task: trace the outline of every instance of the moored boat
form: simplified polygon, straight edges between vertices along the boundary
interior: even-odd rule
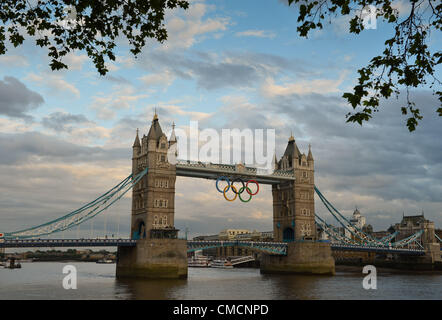
[[[231,262],[227,260],[213,260],[210,265],[210,267],[215,268],[222,268],[229,269],[233,268],[233,266]]]
[[[110,264],[115,263],[115,261],[111,259],[101,259],[99,260],[95,263],[102,264]]]
[[[209,267],[209,258],[205,256],[199,255],[197,255],[188,259],[188,267]]]

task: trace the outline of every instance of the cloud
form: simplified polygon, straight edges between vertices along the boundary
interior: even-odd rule
[[[157,86],[161,86],[166,90],[173,82],[175,78],[175,77],[170,71],[166,69],[167,70],[161,70],[160,72],[152,74],[145,75],[139,78],[143,83],[143,84],[147,86],[147,89]]]
[[[94,96],[90,108],[96,111],[98,119],[102,119],[106,120],[113,119],[116,115],[116,111],[123,109],[128,109],[133,108],[135,103],[139,100],[149,96],[146,94],[136,94],[135,88],[130,85],[120,86],[114,86],[115,90],[110,93],[101,93],[98,95]]]
[[[91,122],[82,114],[72,114],[64,112],[55,112],[50,114],[42,119],[42,125],[48,128],[52,129],[56,131],[72,131],[73,128],[72,125],[77,124],[86,124]]]
[[[168,39],[161,45],[161,49],[167,51],[181,49],[186,49],[191,47],[198,41],[200,37],[210,33],[220,32],[226,30],[229,23],[229,19],[220,17],[212,18],[203,18],[212,7],[202,2],[193,2],[185,12],[174,10],[166,18],[166,29],[168,33]]]
[[[275,84],[274,78],[267,78],[261,89],[264,95],[269,97],[274,96],[283,96],[295,94],[303,95],[304,94],[319,93],[323,94],[340,92],[339,86],[341,85],[345,78],[346,72],[342,72],[337,80],[325,79],[303,80],[293,83],[288,83],[281,85]]]
[[[66,163],[84,163],[96,161],[103,161],[127,159],[130,157],[130,148],[123,149],[119,148],[106,149],[101,147],[92,147],[79,145],[54,137],[36,132],[25,132],[27,133],[10,134],[0,133],[0,150],[2,150],[0,157],[0,164],[7,165],[20,164],[61,162]]]
[[[38,85],[42,85],[50,89],[50,94],[61,94],[66,91],[71,93],[77,97],[81,96],[80,95],[80,91],[72,84],[65,80],[61,74],[57,74],[53,72],[45,72],[39,75],[31,72],[27,75],[25,79],[33,82]]]
[[[277,35],[274,33],[269,31],[261,30],[248,30],[244,31],[235,33],[235,36],[240,37],[250,37],[269,38],[273,38]]]
[[[277,55],[257,53],[224,52],[220,54],[208,54],[200,53],[194,54],[191,58],[187,55],[175,53],[170,53],[166,55],[158,51],[150,52],[143,56],[138,60],[138,64],[141,68],[158,73],[165,69],[178,78],[186,80],[195,80],[198,87],[210,90],[214,90],[222,88],[244,88],[253,87],[261,82],[268,77],[273,77],[277,75],[294,74],[303,77],[316,74],[309,62],[295,58],[291,59],[287,59]]]
[[[28,89],[24,84],[14,77],[5,76],[3,80],[0,80],[0,114],[15,118],[30,119],[28,112],[38,108],[44,101],[43,97],[38,93]]]
[[[0,55],[0,65],[2,65],[6,67],[24,67],[29,66],[29,64],[27,58],[21,55],[12,55],[8,54],[10,55]]]
[[[89,59],[87,55],[86,54],[82,54],[78,55],[74,53],[70,53],[63,57],[63,62],[67,64],[70,71],[71,70],[82,70],[83,64]]]

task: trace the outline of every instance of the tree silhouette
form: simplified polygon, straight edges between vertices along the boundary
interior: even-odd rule
[[[372,113],[379,111],[379,102],[381,98],[388,98],[394,93],[397,97],[401,90],[405,90],[407,99],[406,105],[401,107],[402,114],[408,115],[407,124],[409,131],[414,131],[422,117],[418,108],[409,96],[410,88],[416,88],[428,84],[441,103],[436,108],[437,113],[442,117],[442,92],[439,87],[441,83],[437,78],[435,72],[436,68],[442,61],[442,51],[431,52],[427,43],[431,31],[440,32],[442,25],[442,3],[438,0],[409,0],[409,12],[401,21],[397,7],[402,1],[386,0],[318,0],[314,1],[296,0],[288,0],[289,5],[297,5],[299,9],[297,32],[305,38],[311,30],[317,28],[322,29],[324,20],[330,20],[334,17],[355,14],[349,22],[349,32],[358,34],[364,29],[367,9],[372,9],[375,19],[379,18],[388,23],[394,25],[394,36],[385,40],[385,49],[382,54],[373,58],[367,66],[358,70],[359,75],[358,84],[353,88],[353,92],[344,93],[343,96],[355,111],[347,114],[347,122],[356,122],[360,124],[372,118]]]
[[[163,22],[166,9],[188,8],[188,2],[179,0],[27,0],[1,0],[0,5],[0,32],[0,55],[6,53],[6,37],[16,47],[23,44],[25,34],[34,37],[36,45],[47,48],[51,61],[50,66],[53,71],[69,67],[63,61],[63,57],[73,50],[85,50],[100,74],[105,75],[108,71],[105,65],[105,59],[115,60],[114,52],[117,38],[121,37],[129,42],[130,50],[135,56],[140,53],[149,38],[162,42],[167,39],[167,32]]]

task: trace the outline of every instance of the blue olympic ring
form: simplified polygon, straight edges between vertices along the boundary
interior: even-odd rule
[[[230,189],[231,183],[230,185],[230,181],[227,177],[223,176],[221,176],[217,178],[216,183],[216,188],[218,191],[218,192],[222,193],[226,192]],[[226,181],[228,185],[227,187],[228,188],[224,190],[220,190],[218,186],[218,184],[220,180]]]

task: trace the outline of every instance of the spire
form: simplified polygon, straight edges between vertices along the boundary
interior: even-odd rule
[[[158,116],[155,107],[155,112],[150,129],[147,136],[148,140],[158,140],[163,134],[161,127],[159,123]]]
[[[309,150],[307,160],[309,161],[313,161],[313,158],[311,150],[311,144],[309,144]]]
[[[139,136],[139,129],[137,128],[136,132],[136,136],[133,146],[133,148],[137,147],[141,147]]]
[[[175,124],[173,121],[172,127],[172,131],[169,141],[171,143],[177,142],[177,139],[175,133]]]
[[[292,130],[291,132],[291,136],[289,138],[289,142],[294,141],[295,141]]]

